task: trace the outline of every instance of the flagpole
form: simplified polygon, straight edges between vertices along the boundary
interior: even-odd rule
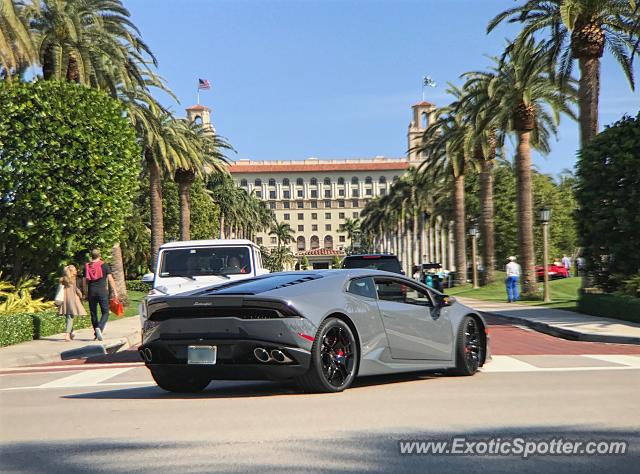
[[[198,81],[197,94],[197,103],[199,106],[200,102],[200,88],[199,83]]]

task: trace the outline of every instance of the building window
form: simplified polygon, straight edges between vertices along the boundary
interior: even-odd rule
[[[339,224],[339,230],[340,232],[344,232],[345,226],[345,224],[343,223],[341,224]]]
[[[386,177],[384,176],[380,176],[379,179],[379,183],[382,184],[386,184]]]
[[[331,197],[331,190],[329,189],[325,189],[324,192],[324,197],[329,198]]]
[[[304,231],[304,225],[298,225],[297,227],[298,231]]]
[[[331,231],[331,224],[325,224],[325,230],[327,231]]]
[[[255,196],[258,198],[262,198],[262,191],[260,190],[256,190],[255,192]]]
[[[303,179],[301,178],[297,178],[296,183],[298,186],[302,186],[303,184]]]
[[[371,188],[367,188],[365,191],[365,194],[368,196],[372,196],[372,190]]]
[[[353,176],[351,179],[351,183],[354,184],[358,184],[359,182],[359,180],[357,176]]]
[[[263,243],[263,239],[262,237],[258,237],[256,238],[256,242],[258,245],[262,245]]]
[[[333,207],[331,205],[331,201],[329,200],[325,200],[324,202],[324,206],[325,208],[329,208]]]
[[[333,249],[333,238],[331,235],[327,235],[324,239],[324,248],[327,249]]]
[[[329,177],[325,177],[323,182],[325,186],[326,185],[330,185],[331,183],[331,179]]]
[[[303,190],[297,190],[297,197],[299,198],[303,198]]]
[[[274,235],[274,237],[271,237],[270,241],[273,245],[277,244],[277,239]]]
[[[283,198],[286,199],[290,199],[291,195],[290,197],[290,191],[288,190],[284,190],[283,193]]]
[[[312,186],[316,186],[317,184],[317,178],[313,177],[312,179],[311,177],[310,184]]]
[[[283,186],[289,186],[290,184],[290,180],[288,178],[284,178],[282,182]]]
[[[353,212],[352,214],[353,218],[358,218],[359,216],[359,212]]]
[[[272,199],[276,199],[276,191],[274,190],[270,191],[269,192],[269,198]]]
[[[312,227],[312,231],[316,231],[318,230],[318,226],[317,224],[313,224]]]
[[[318,214],[316,213],[312,213],[311,215],[311,219],[313,220],[317,220],[318,216]]]
[[[318,197],[318,191],[314,189],[310,191],[310,197],[313,199],[317,199]]]
[[[302,213],[298,213],[297,216],[298,220],[303,220],[304,218],[304,214]]]
[[[339,189],[338,192],[338,196],[340,197],[344,197],[345,195],[345,190],[343,189]]]
[[[290,207],[290,202],[288,201],[283,201],[283,208],[285,209],[289,209]]]
[[[317,235],[313,235],[311,238],[310,245],[311,249],[315,249],[319,248],[319,239]]]
[[[340,208],[344,208],[345,206],[345,201],[343,200],[339,200],[338,203],[338,207]]]
[[[268,185],[271,186],[276,186],[276,182],[275,179],[271,178],[268,181]]]
[[[379,191],[380,196],[385,196],[387,194],[387,190],[385,188],[381,188]]]
[[[298,236],[296,242],[297,240],[297,249],[300,250],[304,250],[306,245],[305,238],[304,236]]]
[[[359,197],[359,189],[357,188],[353,188],[352,191],[352,197]]]
[[[315,201],[311,201],[311,208],[313,209],[317,209],[318,207],[318,202],[314,200]]]
[[[394,183],[398,181],[399,179],[399,178],[397,175],[393,177],[393,181]]]
[[[346,218],[345,217],[345,213],[344,212],[340,212],[339,214],[339,218],[342,219]]]
[[[272,209],[276,209],[276,203],[274,202],[269,202],[269,208]]]
[[[346,241],[346,237],[344,235],[340,235],[342,236],[339,236],[339,242],[344,243]]]
[[[260,187],[262,186],[262,182],[261,179],[257,178],[259,179],[255,179],[254,184],[256,187]]]
[[[339,177],[338,180],[338,185],[344,185],[345,183],[345,181],[343,177]]]
[[[357,199],[353,199],[355,200],[352,200],[352,207],[357,207],[355,208],[359,207],[359,201]]]
[[[304,204],[303,201],[296,201],[296,205],[298,209],[300,209],[304,208]]]
[[[246,187],[248,186],[248,182],[247,179],[242,179],[240,182],[240,186],[242,187]]]
[[[331,219],[331,214],[330,212],[326,212],[325,215],[325,219]]]
[[[289,213],[285,213],[283,216],[283,219],[288,221],[289,219],[290,221],[290,215]]]
[[[372,184],[372,178],[371,176],[367,176],[365,179],[365,184]]]

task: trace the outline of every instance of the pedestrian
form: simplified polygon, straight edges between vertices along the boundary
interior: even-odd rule
[[[518,286],[519,280],[521,273],[521,269],[520,265],[516,262],[516,258],[517,257],[513,256],[508,257],[508,262],[506,266],[506,281],[505,279],[508,301],[509,303],[517,301],[519,298],[519,291]]]
[[[118,299],[116,286],[109,265],[101,260],[101,252],[97,249],[93,249],[90,254],[91,261],[85,264],[85,269],[83,281],[84,292],[88,300],[92,323],[94,330],[95,336],[94,340],[103,341],[103,334],[109,315],[109,286],[110,284],[114,299]],[[98,321],[97,311],[99,305],[102,317]]]
[[[571,259],[565,254],[563,254],[562,262],[562,266],[566,269],[567,273],[567,277],[569,277],[571,276],[570,272],[571,264]]]
[[[58,282],[60,282],[55,302],[59,306],[58,313],[66,317],[65,341],[71,341],[75,337],[73,332],[74,316],[83,316],[87,314],[81,300],[82,294],[76,283],[77,273],[77,268],[73,265],[64,266],[63,275]]]
[[[584,276],[585,264],[585,259],[581,256],[580,256],[576,258],[576,265],[577,275],[580,276]]]

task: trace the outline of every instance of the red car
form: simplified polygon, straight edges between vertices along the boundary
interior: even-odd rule
[[[550,279],[566,278],[570,277],[569,276],[568,270],[562,266],[557,265],[553,264],[548,264],[548,275]],[[544,277],[544,267],[541,265],[537,265],[536,270],[537,278],[541,281]]]

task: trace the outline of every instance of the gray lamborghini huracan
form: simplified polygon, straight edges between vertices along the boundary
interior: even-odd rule
[[[338,392],[350,386],[356,376],[445,369],[460,375],[473,375],[488,357],[488,340],[485,321],[477,312],[442,294],[401,275],[376,270],[354,269],[275,273],[239,281],[231,281],[211,287],[171,296],[149,298],[143,330],[143,342],[139,350],[156,383],[164,389],[175,392],[202,391],[213,379],[296,379],[303,390],[318,392]]]

